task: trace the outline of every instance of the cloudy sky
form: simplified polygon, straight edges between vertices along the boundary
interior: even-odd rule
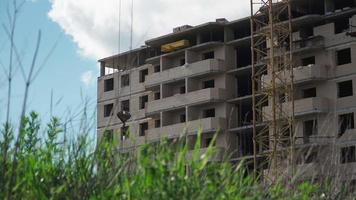
[[[78,47],[79,52],[85,57],[97,59],[107,56],[118,51],[118,40],[119,26],[121,29],[123,47],[127,48],[129,39],[131,16],[131,0],[121,0],[121,15],[119,13],[120,4],[120,0],[52,0],[52,7],[48,14],[51,19],[55,22],[71,37]],[[168,0],[133,0],[133,18],[134,40],[133,45],[136,46],[143,44],[146,39],[171,32],[172,28],[185,24],[195,25],[209,21],[213,21],[217,18],[226,18],[229,20],[233,20],[239,17],[248,15],[249,9],[249,0]],[[119,22],[121,16],[121,26]]]
[[[49,111],[51,95],[53,90],[53,104],[54,114],[61,116],[67,111],[82,105],[82,99],[87,96],[95,108],[96,98],[96,82],[98,74],[97,60],[128,49],[130,38],[131,8],[131,0],[121,0],[121,15],[119,11],[119,0],[25,0],[26,2],[19,15],[18,24],[16,31],[15,43],[21,51],[24,66],[28,68],[32,55],[38,30],[42,31],[42,40],[38,62],[42,64],[55,41],[59,41],[57,47],[32,87],[30,93],[29,108],[42,113],[45,118]],[[213,21],[217,18],[225,18],[232,20],[249,15],[249,0],[133,0],[133,46],[137,47],[143,44],[145,40],[171,32],[174,27],[186,24],[195,25],[209,21]],[[23,80],[18,69],[15,71],[13,101],[13,112],[18,111],[23,94]],[[0,63],[2,68],[7,68],[9,55],[8,48],[10,44],[3,29],[0,29]],[[11,12],[11,0],[0,0],[0,23],[8,27],[8,19],[6,13],[8,7]],[[1,69],[0,74],[0,110],[4,110],[6,103],[6,77]],[[4,118],[4,112],[0,112],[0,123]],[[118,42],[120,22],[121,24],[120,35],[120,47]],[[119,24],[119,16],[122,17]]]

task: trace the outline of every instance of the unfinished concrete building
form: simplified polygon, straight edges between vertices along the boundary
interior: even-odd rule
[[[143,144],[157,142],[163,137],[172,141],[184,135],[192,149],[195,143],[198,129],[202,132],[201,150],[202,154],[210,144],[215,133],[218,135],[215,144],[217,152],[213,159],[221,160],[225,154],[234,162],[252,159],[254,154],[252,128],[252,66],[250,17],[228,22],[225,18],[195,26],[184,26],[173,29],[173,33],[148,40],[145,45],[137,49],[99,60],[101,67],[101,73],[98,79],[98,139],[118,140],[120,152],[127,152]],[[356,135],[354,114],[356,109],[356,0],[294,0],[292,4],[294,88],[296,151],[297,174],[304,178],[338,177],[340,181],[349,180],[356,186]],[[116,113],[123,110],[130,111],[131,117],[127,123],[130,134],[126,133]],[[288,106],[288,99],[281,93],[279,103]],[[269,149],[261,147],[257,151],[262,153],[259,160],[264,161],[263,152]],[[261,109],[265,112],[269,112],[269,105],[265,104]],[[262,117],[258,126],[262,126],[267,119]],[[267,72],[261,79],[268,81],[269,77]]]

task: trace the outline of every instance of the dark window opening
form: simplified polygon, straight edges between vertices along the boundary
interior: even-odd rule
[[[147,95],[145,96],[140,97],[140,109],[145,109],[146,108],[146,104],[148,101],[148,96]]]
[[[158,100],[162,97],[159,96],[161,96],[160,92],[156,92],[155,94],[154,92],[154,100]]]
[[[203,84],[203,89],[212,88],[216,87],[215,86],[215,81],[213,80],[207,80],[209,81],[204,81]]]
[[[140,128],[139,136],[145,136],[146,134],[147,129],[148,131],[148,123],[147,122],[145,123],[141,123],[140,126],[139,124]]]
[[[224,42],[224,32],[223,30],[219,31],[221,30],[217,31],[213,31],[212,34],[212,41]]]
[[[308,38],[314,35],[314,31],[313,27],[309,27],[311,28],[305,28],[300,30],[300,37],[304,39]]]
[[[158,119],[156,120],[155,121],[155,128],[159,128],[161,125],[161,121],[162,120]]]
[[[348,81],[338,83],[338,97],[341,98],[351,96],[353,96],[353,84],[352,80]]]
[[[239,111],[238,116],[238,127],[240,127],[252,125],[253,117],[252,110],[252,106],[248,104],[240,104],[238,108],[236,109]]]
[[[207,52],[203,54],[203,60],[212,59],[214,59],[215,55],[214,51],[210,51],[212,52]]]
[[[156,73],[160,72],[160,65],[156,65],[155,67],[154,65],[154,73]]]
[[[124,74],[126,75],[122,75],[121,78],[121,87],[129,86],[130,85],[130,81],[129,74]]]
[[[303,98],[312,98],[317,96],[316,88],[311,88],[303,90]]]
[[[351,55],[351,50],[352,49],[349,48],[345,49],[337,51],[337,65],[343,65],[348,64],[352,62]]]
[[[251,133],[242,133],[238,135],[238,140],[240,155],[242,156],[246,156],[253,155],[253,134]]]
[[[249,47],[240,47],[235,49],[236,57],[236,67],[239,68],[245,67],[251,65],[252,61],[251,51]]]
[[[303,58],[302,61],[302,66],[316,65],[315,64],[315,56],[310,56],[312,57]]]
[[[338,20],[334,22],[335,30],[335,34],[344,33],[342,32],[347,32],[349,29],[349,20],[348,18],[344,18],[339,20]]]
[[[104,133],[104,138],[106,142],[111,142],[115,139],[114,138],[113,130],[105,130]]]
[[[284,147],[289,147],[291,145],[290,134],[291,136],[291,131],[290,126],[289,128],[287,124],[283,125],[285,126],[281,125],[284,127],[284,130],[282,130],[281,141],[281,146]]]
[[[309,150],[309,151],[302,153],[297,159],[297,164],[299,165],[304,164],[308,164],[316,162],[316,161],[318,157],[318,152],[314,150]]]
[[[348,130],[354,129],[354,113],[347,113],[349,114],[344,114],[339,116],[339,137],[340,137]]]
[[[139,82],[141,83],[145,82],[146,77],[148,74],[148,69],[143,69],[145,70],[141,70],[140,73],[140,78]]]
[[[123,111],[130,112],[130,101],[129,100],[125,100],[121,102],[121,110]]]
[[[318,156],[318,152],[316,151],[310,151],[312,152],[308,152],[305,156],[305,164],[308,164],[313,163],[317,160]]]
[[[213,141],[213,138],[206,138],[205,141],[205,146],[204,144],[203,148],[208,148],[211,144],[211,146],[215,146],[215,141]]]
[[[252,85],[251,76],[249,75],[245,76],[240,76],[236,78],[237,86],[237,97],[241,97],[248,96],[252,94]]]
[[[181,114],[180,117],[180,123],[185,123],[186,121],[186,114]]]
[[[104,92],[110,91],[114,90],[114,79],[112,78],[110,79],[104,80]]]
[[[287,97],[285,93],[281,94],[279,94],[279,97],[278,102],[281,103],[281,104],[286,102],[287,101]]]
[[[108,105],[104,105],[104,117],[108,117],[112,115],[111,114],[113,109],[113,104],[106,104]]]
[[[356,157],[355,150],[356,150],[355,146],[351,146],[347,147],[341,148],[341,162],[342,164],[356,162]]]
[[[201,37],[200,43],[204,43],[213,41],[217,41],[224,42],[224,32],[223,30],[219,30],[215,31],[216,30],[212,30],[210,31],[206,31],[204,32],[200,35]]]
[[[204,110],[203,113],[203,118],[211,118],[215,117],[215,109],[206,109],[208,110]]]
[[[183,86],[181,87],[180,88],[180,94],[185,94],[186,92],[186,88],[187,87]]]
[[[355,1],[353,0],[336,0],[338,1],[333,1],[334,3],[335,10],[344,9],[342,8],[351,7],[349,8],[355,7]]]
[[[180,66],[182,66],[186,64],[186,62],[185,58],[181,58],[183,59],[180,59]]]
[[[234,39],[239,39],[247,37],[249,37],[251,34],[250,23],[248,19],[247,21],[242,24],[241,24],[239,28],[234,29]]]
[[[317,135],[318,131],[317,124],[317,120],[307,120],[309,121],[304,121],[303,127],[304,143],[309,143],[309,137],[314,136],[312,135]]]
[[[129,131],[129,127],[127,126],[123,127],[121,127],[121,141],[123,141],[129,138],[129,133],[130,135]]]

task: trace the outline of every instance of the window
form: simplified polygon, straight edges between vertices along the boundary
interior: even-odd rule
[[[113,131],[114,130],[105,130],[103,136],[106,142],[112,142],[114,138]]]
[[[162,120],[158,119],[156,120],[155,121],[155,128],[159,128],[161,125],[161,121]]]
[[[139,82],[141,83],[145,82],[145,78],[148,74],[148,69],[143,69],[145,70],[141,70],[140,73],[140,77]]]
[[[341,137],[347,130],[354,129],[354,113],[347,113],[349,114],[344,114],[339,116],[339,137]]]
[[[148,101],[148,96],[147,95],[145,96],[140,97],[140,109],[145,109],[146,108],[146,104]]]
[[[341,98],[351,96],[353,96],[353,84],[352,80],[348,80],[350,81],[346,81],[338,83],[338,97]]]
[[[121,87],[129,86],[130,85],[130,81],[129,74],[124,74],[126,75],[122,75],[121,78]]]
[[[104,92],[110,91],[114,90],[114,79],[112,78],[110,79],[104,80]]]
[[[204,110],[203,113],[203,118],[210,118],[215,117],[215,109],[206,109],[208,110]]]
[[[205,140],[205,144],[204,148],[208,148],[210,145],[215,146],[215,142],[213,142],[213,138],[206,138]]]
[[[318,156],[318,152],[316,151],[310,151],[312,152],[307,152],[304,158],[305,162],[305,164],[309,164],[314,162],[316,161]]]
[[[180,117],[180,123],[185,123],[186,121],[186,114],[181,114]]]
[[[335,30],[335,34],[337,34],[341,33],[346,32],[348,31],[350,26],[349,23],[349,18],[345,18],[338,20],[334,22]]]
[[[300,37],[302,38],[306,38],[310,37],[314,35],[314,31],[313,27],[309,28],[308,26],[308,28],[304,28],[300,30]]]
[[[155,94],[154,92],[154,100],[159,100],[160,98],[160,92],[156,92]]]
[[[303,127],[304,133],[304,137],[309,137],[313,135],[316,135],[318,131],[317,126],[317,120],[307,120],[309,121],[304,121],[304,125]]]
[[[215,86],[215,81],[213,80],[207,80],[209,81],[204,81],[203,84],[203,89],[210,88],[214,88]]]
[[[148,129],[148,123],[146,122],[147,123],[142,123],[138,126],[140,126],[140,129],[139,136],[145,136],[146,132]]]
[[[106,104],[108,105],[104,105],[104,117],[109,117],[110,116],[113,109],[113,104]]]
[[[185,58],[181,58],[183,59],[180,59],[180,66],[182,66],[186,64],[186,62]]]
[[[341,148],[341,162],[342,164],[356,162],[355,147],[356,146],[351,146],[347,147]]]
[[[353,0],[338,0],[334,2],[334,8],[335,10],[340,9],[342,9],[348,7],[352,8],[355,7],[355,1]]]
[[[315,63],[315,56],[313,56],[311,57],[303,58],[302,61],[302,66],[314,65]]]
[[[312,163],[316,161],[318,156],[318,152],[314,150],[310,150],[300,154],[300,156],[298,156],[297,160],[297,164],[299,165],[304,164],[308,164]]]
[[[287,101],[287,97],[285,93],[281,93],[283,94],[279,94],[278,102],[281,103],[281,104],[286,102]]]
[[[154,65],[154,73],[156,73],[160,72],[160,65],[156,65],[155,67]]]
[[[345,49],[337,51],[337,65],[343,65],[348,64],[352,62],[351,57],[351,50],[352,49],[349,48]]]
[[[130,101],[129,100],[125,100],[121,102],[121,110],[124,111],[130,112]]]
[[[204,53],[203,56],[203,60],[210,59],[214,59],[214,51],[212,51],[210,52]]]
[[[123,141],[129,138],[129,127],[127,126],[123,127],[121,127],[121,141]]]
[[[180,88],[180,94],[185,94],[186,92],[186,88],[187,87],[183,86],[181,87]]]
[[[318,96],[316,94],[316,88],[310,88],[308,89],[303,90],[303,98],[310,98]]]

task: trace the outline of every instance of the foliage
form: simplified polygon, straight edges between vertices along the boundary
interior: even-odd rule
[[[303,183],[293,188],[287,188],[280,184],[269,187],[263,187],[255,182],[246,172],[241,165],[233,165],[228,162],[208,162],[214,154],[214,149],[211,145],[203,155],[199,150],[199,144],[195,146],[194,150],[189,150],[183,139],[173,143],[163,139],[159,144],[142,146],[130,153],[119,154],[116,144],[102,140],[94,151],[92,147],[92,142],[88,141],[85,133],[81,135],[74,141],[68,141],[64,135],[63,126],[58,118],[52,118],[45,129],[45,137],[40,137],[40,121],[37,114],[32,112],[29,116],[24,118],[22,131],[20,131],[17,154],[15,154],[16,143],[13,128],[7,124],[2,128],[0,140],[0,199],[6,199],[9,195],[13,199],[173,199],[287,199],[319,199],[320,193],[318,187],[308,183]],[[13,162],[15,155],[17,159],[17,165],[13,167]],[[197,144],[200,140],[200,134],[198,134]],[[15,181],[10,184],[11,177]]]

